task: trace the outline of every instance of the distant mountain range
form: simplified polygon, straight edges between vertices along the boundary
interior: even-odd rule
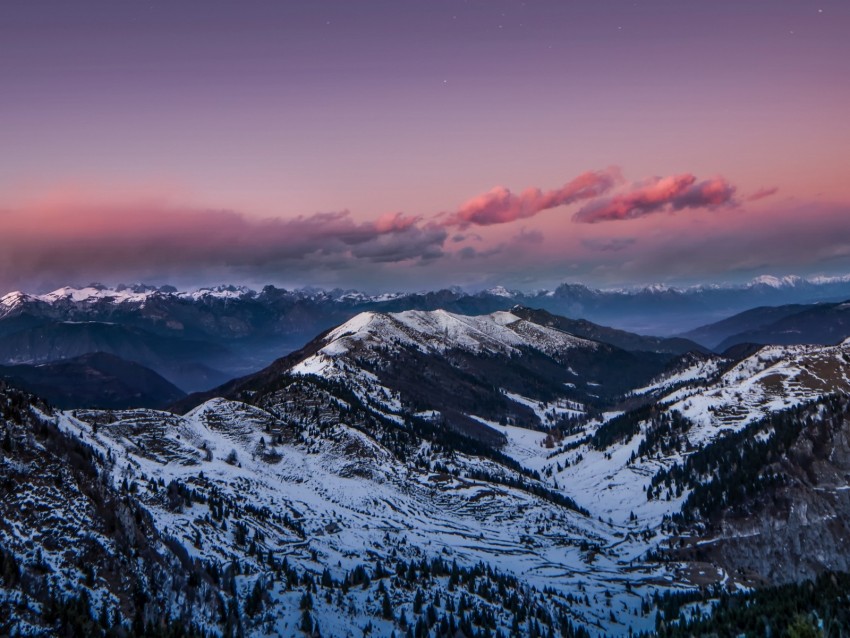
[[[508,310],[517,305],[573,319],[560,327],[576,335],[599,340],[629,350],[681,352],[698,347],[684,340],[641,340],[643,334],[672,335],[759,306],[794,303],[835,302],[850,298],[850,277],[812,279],[763,277],[741,286],[706,286],[681,289],[658,286],[624,290],[598,290],[577,284],[564,284],[553,290],[529,293],[496,288],[474,293],[451,289],[430,292],[369,295],[356,291],[288,290],[267,286],[260,291],[234,286],[222,286],[183,293],[170,286],[67,287],[39,296],[14,291],[0,298],[0,364],[39,364],[102,350],[152,369],[186,392],[206,389],[256,370],[307,342],[316,334],[346,321],[361,312],[397,312],[440,309],[457,314],[476,315]],[[710,348],[721,343],[710,330],[705,336],[685,337]]]
[[[426,292],[367,294],[354,290],[282,289],[269,285],[258,291],[242,286],[225,285],[183,293],[171,286],[154,287],[142,284],[110,288],[96,283],[82,288],[66,287],[39,296],[14,291],[0,298],[0,320],[10,315],[27,314],[72,320],[81,319],[97,320],[106,316],[144,307],[147,311],[137,313],[140,324],[156,325],[159,330],[178,330],[201,336],[213,334],[235,339],[269,333],[309,335],[337,324],[339,316],[366,310],[384,312],[443,309],[464,314],[475,314],[508,308],[517,304],[549,311],[559,315],[588,320],[643,334],[667,335],[681,332],[756,306],[839,301],[850,298],[850,275],[838,277],[818,277],[812,278],[763,276],[741,285],[703,285],[680,288],[663,285],[601,290],[574,283],[565,283],[552,290],[525,292],[498,287],[476,292],[465,292],[457,288]],[[308,314],[318,312],[317,322],[324,321],[327,325],[311,324]],[[216,318],[204,313],[203,309],[220,311]],[[275,311],[271,317],[261,312],[260,307]]]

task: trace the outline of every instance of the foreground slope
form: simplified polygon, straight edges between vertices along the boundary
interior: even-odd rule
[[[112,463],[76,432],[67,432],[62,426],[64,417],[36,398],[0,383],[0,543],[0,633],[7,635],[60,635],[58,617],[80,602],[93,616],[104,615],[106,625],[121,622],[138,629],[172,615],[184,627],[216,615],[216,587],[198,577],[201,571],[172,540],[160,535],[150,513],[114,485],[108,473]],[[91,627],[78,625],[63,627],[71,635],[94,635]]]
[[[182,417],[151,411],[55,413],[14,393],[5,395],[19,410],[3,425],[8,445],[0,460],[0,470],[12,480],[39,453],[48,465],[63,460],[38,438],[27,444],[27,431],[50,430],[49,437],[83,450],[90,468],[80,482],[97,486],[103,494],[76,503],[66,485],[54,500],[68,505],[53,506],[30,468],[25,490],[3,492],[4,523],[0,528],[0,549],[21,576],[3,581],[3,603],[17,627],[28,625],[50,634],[49,592],[78,592],[83,583],[96,593],[94,609],[129,624],[158,610],[159,617],[196,621],[207,630],[232,635],[288,635],[306,623],[320,623],[324,636],[359,636],[367,625],[379,636],[420,623],[464,627],[466,635],[487,635],[487,631],[543,626],[573,636],[574,626],[601,627],[613,621],[599,600],[616,599],[623,623],[645,624],[640,597],[626,592],[620,578],[621,534],[586,515],[522,470],[489,458],[448,450],[435,440],[411,436],[406,462],[379,441],[391,438],[395,425],[374,423],[361,404],[347,404],[309,382],[296,380],[286,392],[264,398],[266,409],[221,399],[209,401]],[[126,598],[110,571],[126,550],[132,556],[144,539],[135,532],[117,548],[108,539],[118,502],[151,527],[143,538],[157,550],[130,587],[146,599]],[[87,553],[69,552],[53,514],[66,521],[87,539],[106,537]],[[155,573],[156,555],[173,556],[171,569],[191,584],[174,589]],[[651,576],[637,573],[628,582],[651,585]],[[23,595],[34,599],[26,614],[17,610]]]
[[[843,538],[850,534],[845,493],[848,487],[845,457],[849,427],[846,396],[850,393],[850,341],[836,346],[768,346],[736,363],[704,362],[671,376],[669,387],[663,377],[643,390],[662,391],[655,401],[565,440],[559,450],[544,460],[532,460],[528,465],[557,480],[578,503],[622,525],[636,520],[660,533],[659,547],[698,546],[699,551],[668,554],[668,559],[682,560],[687,568],[679,577],[692,583],[737,582],[742,584],[781,583],[829,569],[841,570],[849,568]],[[772,492],[759,490],[776,475],[785,487]],[[736,494],[736,507],[727,511],[723,504],[731,506],[730,494]],[[707,561],[701,568],[692,566],[698,561]],[[711,498],[723,493],[720,502]]]

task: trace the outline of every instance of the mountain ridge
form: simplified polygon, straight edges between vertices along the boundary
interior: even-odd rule
[[[829,345],[838,343],[850,336],[850,301],[840,301],[835,303],[797,304],[782,306],[758,307],[715,323],[704,326],[683,335],[709,345],[720,351],[745,343],[790,345],[795,344],[812,344]]]
[[[472,308],[477,303],[496,305],[509,303],[534,306],[562,315],[575,316],[593,321],[617,318],[616,311],[627,309],[640,312],[645,320],[661,317],[659,311],[682,313],[683,320],[690,321],[700,313],[688,312],[684,302],[696,303],[702,313],[725,313],[730,315],[752,306],[752,300],[769,300],[775,305],[792,303],[836,300],[841,297],[850,297],[850,275],[832,277],[762,276],[743,284],[708,284],[680,287],[658,284],[625,288],[595,289],[578,283],[564,283],[551,290],[519,291],[501,287],[466,292],[458,288],[419,292],[391,292],[368,294],[354,290],[305,288],[289,290],[268,285],[258,291],[247,287],[226,284],[189,291],[178,291],[174,286],[122,285],[110,288],[99,283],[80,288],[67,286],[38,296],[16,291],[0,297],[0,319],[25,305],[95,306],[104,301],[118,304],[141,305],[159,298],[201,303],[258,301],[262,303],[285,300],[292,302],[331,303],[353,306],[368,304],[383,312],[407,309],[435,309],[434,301],[450,310],[445,304],[467,304]],[[642,307],[642,301],[663,305],[653,309]],[[635,331],[636,324],[614,326]],[[508,309],[500,306],[487,310]],[[582,312],[570,312],[571,307]]]

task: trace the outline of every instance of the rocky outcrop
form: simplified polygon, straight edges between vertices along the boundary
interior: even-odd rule
[[[755,583],[778,584],[812,578],[825,571],[850,571],[850,552],[846,551],[850,537],[850,422],[845,415],[820,419],[815,418],[802,429],[796,441],[781,459],[765,468],[764,475],[779,475],[780,484],[769,487],[746,507],[747,515],[740,515],[741,507],[736,508],[736,515],[726,509],[714,523],[715,533],[679,551],[678,558],[707,560],[723,568],[729,573],[746,576]]]

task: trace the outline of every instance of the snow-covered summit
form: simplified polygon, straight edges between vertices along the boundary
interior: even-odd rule
[[[101,300],[109,300],[115,303],[136,302],[142,302],[152,295],[159,293],[158,289],[150,287],[127,287],[111,288],[98,284],[92,284],[81,288],[66,286],[45,294],[34,296],[35,299],[51,304],[64,301],[75,302],[95,302]]]
[[[192,291],[179,291],[173,286],[154,286],[140,283],[130,285],[120,284],[114,287],[109,287],[102,284],[93,283],[83,287],[65,286],[43,294],[29,294],[19,291],[11,292],[0,298],[0,305],[10,308],[33,302],[41,302],[51,305],[66,303],[83,304],[91,304],[105,301],[117,304],[132,303],[143,303],[152,297],[157,296],[184,298],[195,300],[207,298],[217,298],[232,299],[256,295],[255,291],[244,286],[224,285],[205,287]]]
[[[460,315],[441,310],[431,311],[408,311],[397,313],[363,312],[328,333],[323,340],[325,344],[315,355],[301,362],[294,372],[315,372],[326,368],[320,363],[352,351],[398,345],[411,346],[421,351],[441,354],[454,349],[477,353],[514,354],[521,348],[531,348],[551,355],[572,348],[595,349],[598,344],[553,328],[538,325],[505,311],[479,316]]]
[[[509,290],[502,286],[497,286],[488,289],[484,292],[489,295],[501,297],[512,298],[517,296],[517,293]]]
[[[808,279],[809,283],[816,285],[838,284],[850,282],[850,274],[845,275],[835,276],[816,276]]]
[[[227,285],[220,285],[212,287],[204,287],[192,292],[184,292],[176,293],[180,296],[196,300],[208,298],[227,299],[237,299],[245,297],[251,297],[256,295],[255,291],[245,286]]]
[[[808,283],[808,281],[801,277],[797,276],[789,276],[777,277],[769,275],[763,275],[753,279],[749,285],[751,287],[760,286],[768,286],[772,288],[780,288],[797,286],[803,283]]]
[[[4,307],[8,309],[28,303],[41,302],[54,306],[69,303],[86,305],[105,301],[117,304],[132,303],[143,303],[152,297],[166,297],[201,302],[213,299],[235,300],[256,298],[260,293],[250,287],[242,285],[225,284],[182,290],[170,285],[157,286],[140,283],[127,285],[122,283],[112,287],[97,283],[93,283],[85,286],[65,286],[46,293],[38,294],[31,294],[21,291],[11,291],[0,298],[0,308]],[[390,292],[371,295],[355,290],[345,290],[337,289],[330,291],[310,287],[288,290],[267,286],[263,292],[273,291],[291,298],[319,301],[358,303],[363,304],[388,302],[406,297],[410,293]]]
[[[10,309],[16,307],[33,299],[31,296],[19,291],[14,291],[8,293],[0,298],[0,306],[6,309]]]

